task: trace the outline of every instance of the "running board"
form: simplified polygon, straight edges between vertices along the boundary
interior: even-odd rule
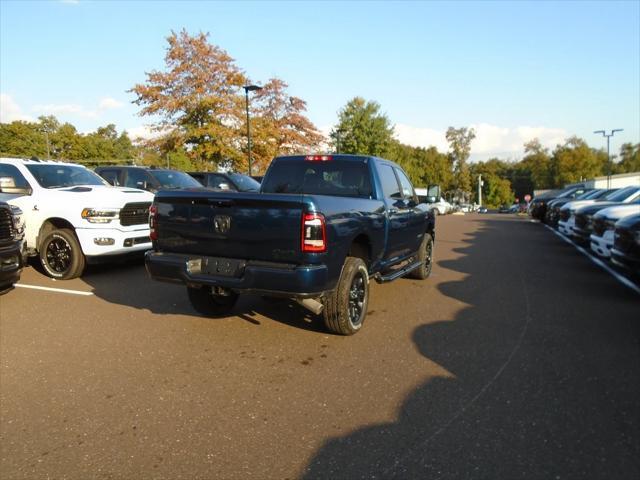
[[[385,275],[378,273],[373,277],[377,283],[387,283],[397,279],[405,275],[418,268],[422,265],[422,262],[417,261],[417,262],[408,265],[398,270]]]

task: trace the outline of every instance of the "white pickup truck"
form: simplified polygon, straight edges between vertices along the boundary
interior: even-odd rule
[[[138,189],[113,187],[96,174],[83,166],[76,164],[48,161],[0,158],[0,200],[19,207],[23,211],[26,225],[26,244],[29,255],[38,255],[46,274],[57,279],[71,279],[81,275],[87,262],[151,249],[152,245],[149,237],[148,210],[153,200],[153,194]]]

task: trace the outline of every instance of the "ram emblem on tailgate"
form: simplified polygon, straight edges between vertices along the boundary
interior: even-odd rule
[[[217,233],[223,234],[227,233],[230,229],[231,221],[231,217],[226,215],[216,215],[214,218],[214,228]]]

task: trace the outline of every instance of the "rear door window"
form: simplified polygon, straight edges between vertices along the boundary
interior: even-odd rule
[[[397,175],[401,185],[403,198],[412,199],[417,201],[416,195],[412,185],[410,181],[401,169],[395,169]]]
[[[385,198],[397,199],[401,199],[402,195],[398,181],[392,167],[388,165],[380,165],[379,169],[380,179],[382,186],[382,188]]]

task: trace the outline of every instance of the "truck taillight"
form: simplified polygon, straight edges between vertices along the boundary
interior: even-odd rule
[[[326,236],[325,219],[322,214],[314,213],[304,213],[302,217],[301,248],[303,252],[321,253],[326,251]]]
[[[334,158],[330,155],[309,155],[305,156],[305,161],[330,161]]]
[[[153,203],[149,208],[149,216],[150,238],[152,240],[157,240],[158,235],[156,230],[157,222],[157,206]]]

